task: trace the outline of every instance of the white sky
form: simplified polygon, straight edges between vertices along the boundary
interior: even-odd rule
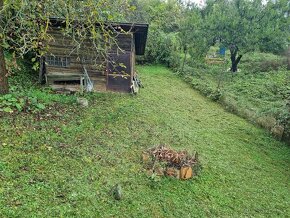
[[[183,0],[185,3],[190,2],[188,3],[193,3],[197,4],[197,5],[202,7],[203,6],[205,5],[205,0]]]
[[[183,0],[185,3],[190,2],[190,3],[194,3],[200,6],[205,6],[205,4],[206,0]],[[263,0],[262,3],[266,4],[268,0]]]

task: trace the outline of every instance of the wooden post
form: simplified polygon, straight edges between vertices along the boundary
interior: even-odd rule
[[[39,83],[42,84],[43,84],[44,80],[44,76],[43,78],[45,71],[45,66],[44,57],[40,57],[39,64],[40,64],[39,69]]]
[[[82,75],[80,78],[80,93],[83,94],[84,90],[84,86],[83,81],[84,83],[84,78]]]

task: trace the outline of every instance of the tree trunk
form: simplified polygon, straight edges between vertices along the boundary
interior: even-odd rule
[[[6,67],[4,55],[4,52],[2,46],[0,45],[0,94],[4,94],[8,93],[9,89],[8,84],[8,77],[7,79],[8,73]],[[0,0],[0,11],[3,7],[3,0]],[[0,39],[0,43],[2,42],[1,37]]]
[[[40,56],[40,60],[39,73],[39,82],[40,84],[44,84],[45,83],[44,79],[45,65],[45,61],[43,55],[41,58]]]
[[[0,94],[7,94],[9,90],[8,81],[8,73],[6,67],[5,61],[4,54],[2,47],[0,45]]]
[[[289,71],[290,69],[290,45],[288,45],[287,60],[288,58],[288,67],[287,67]]]
[[[181,71],[181,73],[184,73],[184,68],[187,56],[187,50],[186,48],[185,53],[183,60]]]
[[[238,56],[237,58],[238,49],[234,48],[236,49],[230,49],[231,55],[231,71],[233,72],[237,72],[238,68],[238,65],[242,57],[242,55],[238,55]]]
[[[238,64],[240,61],[242,57],[242,55],[239,55],[238,57],[233,60],[232,61],[231,71],[233,72],[237,72],[238,68]]]

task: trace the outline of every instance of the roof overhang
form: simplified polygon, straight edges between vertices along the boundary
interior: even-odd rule
[[[147,39],[149,24],[135,23],[112,23],[111,25],[115,27],[120,27],[125,31],[131,32],[134,33],[136,55],[144,55]]]
[[[110,22],[108,22],[104,24],[111,27],[112,27],[117,30],[120,29],[126,32],[130,32],[134,34],[135,46],[136,55],[144,55],[147,39],[149,24],[141,23],[131,23],[115,22],[108,23]],[[54,18],[50,18],[50,25],[53,26],[65,26],[65,19],[53,17]],[[96,24],[97,26],[101,24]]]

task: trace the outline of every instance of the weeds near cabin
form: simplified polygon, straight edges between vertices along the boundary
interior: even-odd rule
[[[56,103],[69,104],[76,103],[76,96],[72,95],[67,95],[57,94],[53,92],[50,88],[44,86],[40,86],[37,80],[38,76],[38,72],[31,70],[32,64],[25,59],[21,61],[17,61],[9,52],[6,55],[9,70],[12,75],[9,80],[10,86],[10,94],[0,96],[0,114],[11,113],[19,113],[23,112],[28,113],[38,113],[44,111],[49,107]]]
[[[1,97],[0,98],[0,112],[12,113],[16,111],[20,112],[24,111],[25,112],[37,112],[45,109],[45,105],[41,103],[40,103],[38,99],[34,97],[26,97],[28,96],[18,97],[17,96],[10,94],[8,94]]]

